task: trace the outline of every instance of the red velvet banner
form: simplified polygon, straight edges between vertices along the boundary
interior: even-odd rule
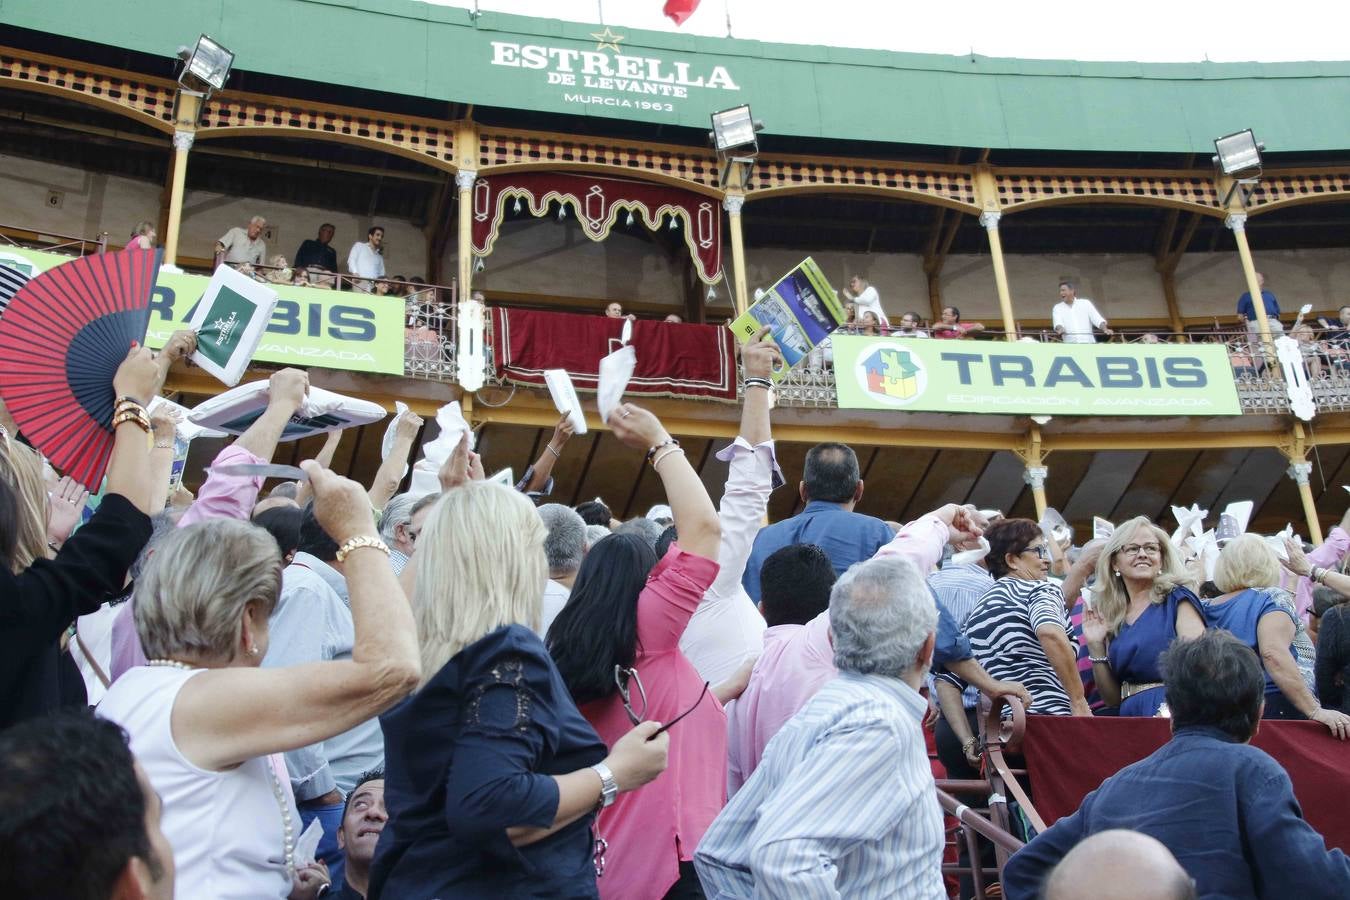
[[[604,240],[619,221],[626,228],[631,218],[635,228],[640,221],[649,229],[668,228],[668,215],[680,219],[683,236],[701,280],[712,285],[722,279],[721,210],[716,199],[664,185],[581,174],[518,172],[478,178],[473,188],[472,251],[480,257],[491,253],[509,202],[513,202],[513,209],[527,209],[537,218],[546,215],[553,200],[561,203],[581,222],[583,234],[595,241]]]
[[[1029,716],[1023,746],[1035,807],[1047,824],[1075,811],[1084,797],[1114,773],[1152,753],[1170,738],[1169,724],[1162,718],[1142,718]],[[1305,819],[1324,836],[1328,847],[1350,849],[1350,820],[1344,814],[1345,797],[1350,797],[1350,772],[1346,765],[1348,746],[1332,737],[1324,726],[1312,722],[1264,720],[1252,744],[1278,760],[1289,774]]]
[[[592,315],[493,308],[491,321],[494,368],[498,377],[518,383],[543,386],[545,369],[566,369],[579,390],[596,390],[600,359],[619,347],[624,320]],[[631,343],[636,355],[636,369],[627,389],[629,393],[678,397],[710,397],[735,401],[737,393],[734,337],[726,327],[641,320],[633,322]]]

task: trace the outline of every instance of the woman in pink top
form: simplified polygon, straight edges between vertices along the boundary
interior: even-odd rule
[[[702,481],[655,415],[626,403],[612,414],[608,423],[623,444],[644,451],[664,486],[679,538],[659,563],[651,546],[637,536],[618,534],[601,539],[588,553],[578,573],[570,598],[548,632],[547,645],[579,709],[610,747],[644,718],[667,724],[671,738],[667,771],[639,790],[621,795],[599,813],[597,836],[607,843],[598,891],[605,900],[660,900],[665,897],[703,897],[691,860],[698,843],[726,800],[727,720],[719,699],[679,649],[679,639],[718,571],[719,519]]]

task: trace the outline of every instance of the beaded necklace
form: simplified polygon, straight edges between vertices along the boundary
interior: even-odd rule
[[[296,870],[294,860],[295,840],[293,816],[291,807],[287,800],[280,778],[270,758],[265,758],[264,762],[269,773],[274,796],[281,814],[283,826],[283,841],[284,861],[288,880],[293,884],[295,880]],[[174,659],[152,659],[145,664],[152,667],[162,667],[193,671],[199,668]]]

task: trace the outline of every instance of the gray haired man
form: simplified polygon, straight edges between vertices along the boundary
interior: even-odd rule
[[[544,590],[540,632],[540,638],[545,637],[553,620],[565,605],[587,548],[586,524],[578,513],[563,504],[552,503],[539,506],[537,511],[547,530],[544,548],[549,568],[549,579]]]
[[[921,726],[928,704],[917,692],[933,658],[938,612],[920,572],[907,560],[886,556],[853,565],[835,584],[830,599],[830,630],[838,674],[771,740],[760,766],[708,829],[695,854],[695,866],[706,894],[716,898],[889,896],[933,900],[946,897],[940,870],[944,833]]]
[[[414,550],[416,535],[412,527],[412,511],[419,497],[409,493],[404,493],[395,496],[386,504],[379,521],[379,534],[389,547],[391,564],[396,575],[401,573]]]

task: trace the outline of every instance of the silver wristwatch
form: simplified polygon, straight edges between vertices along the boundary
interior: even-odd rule
[[[612,772],[605,763],[601,762],[589,767],[598,774],[601,780],[601,796],[599,808],[606,808],[613,804],[618,795],[618,788]]]

